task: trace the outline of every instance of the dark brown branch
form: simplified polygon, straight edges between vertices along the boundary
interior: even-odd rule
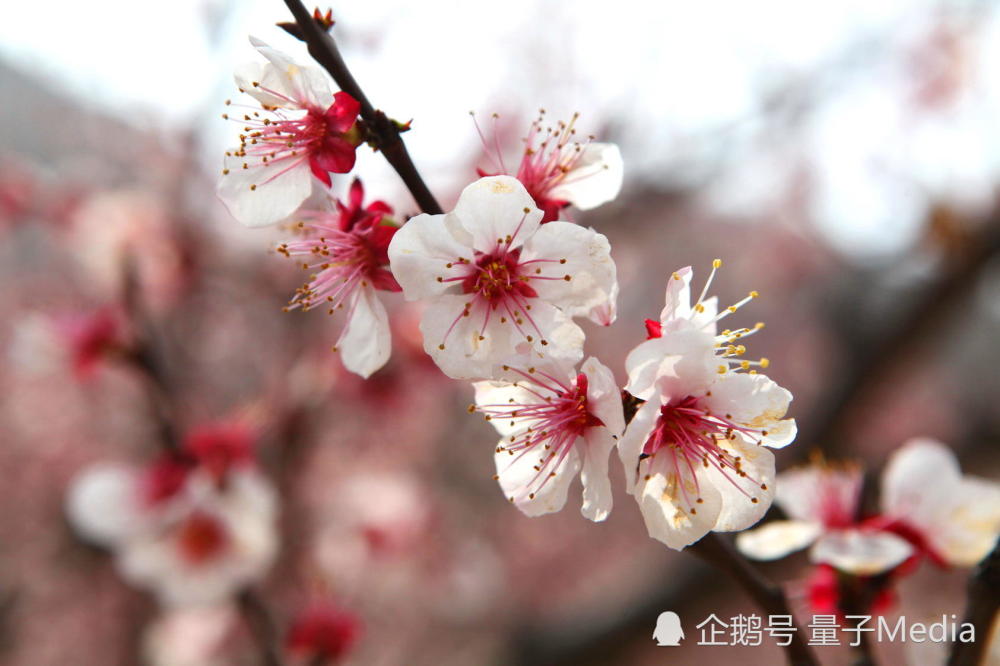
[[[967,605],[963,622],[971,623],[975,629],[975,641],[968,643],[958,641],[954,643],[948,662],[948,666],[974,666],[983,663],[983,658],[989,645],[991,628],[1000,608],[1000,539],[992,551],[980,564],[969,580]]]
[[[361,106],[361,114],[369,139],[399,175],[422,211],[429,214],[439,214],[443,212],[439,204],[426,185],[415,166],[400,135],[400,128],[397,123],[372,105],[346,65],[333,39],[314,19],[299,0],[284,0],[294,17],[311,56],[330,74],[339,87],[357,100]]]
[[[268,608],[257,594],[248,589],[239,595],[239,607],[251,633],[258,645],[262,666],[283,666],[284,662],[282,653],[279,647],[281,643],[278,629],[275,620]]]
[[[749,595],[761,611],[769,616],[792,616],[785,595],[781,588],[763,577],[732,544],[727,537],[712,532],[688,548],[688,551],[717,568],[730,574]],[[791,634],[791,642],[784,648],[789,662],[792,666],[815,666],[819,663],[797,627]]]

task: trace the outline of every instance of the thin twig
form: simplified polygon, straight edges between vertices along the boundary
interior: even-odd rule
[[[959,641],[954,642],[947,666],[975,666],[982,663],[991,638],[991,628],[1000,608],[1000,539],[992,551],[980,564],[970,578],[968,585],[968,600],[963,623],[970,623],[975,628],[975,641],[967,643]]]
[[[383,112],[373,106],[349,70],[330,34],[317,23],[299,0],[284,0],[294,17],[311,56],[329,73],[340,88],[358,101],[361,106],[361,114],[369,138],[398,174],[423,212],[430,214],[439,214],[443,211],[418,172],[400,135],[400,127]]]

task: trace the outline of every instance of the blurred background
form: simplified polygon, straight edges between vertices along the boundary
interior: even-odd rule
[[[422,354],[415,310],[391,298],[395,348],[391,362],[367,383],[346,372],[330,349],[343,322],[320,313],[281,313],[303,274],[272,249],[286,229],[247,230],[230,217],[213,195],[225,148],[236,143],[238,127],[221,119],[234,65],[259,58],[246,39],[251,34],[307,62],[304,47],[274,24],[291,19],[281,1],[180,0],[169,2],[7,3],[0,26],[0,371],[0,502],[0,662],[13,665],[96,664],[214,665],[258,663],[252,632],[237,606],[169,612],[120,580],[107,553],[81,544],[63,518],[66,487],[82,467],[101,459],[140,464],[156,456],[159,416],[142,377],[126,364],[81,360],[76,322],[138,302],[170,376],[172,425],[181,430],[232,419],[252,427],[261,468],[280,493],[280,554],[259,589],[279,632],[308,600],[328,594],[366,627],[345,664],[654,664],[665,660],[650,638],[659,612],[674,609],[689,631],[711,612],[725,617],[754,610],[731,581],[648,538],[635,504],[622,492],[608,521],[591,525],[570,502],[561,514],[529,520],[507,503],[492,479],[494,430],[466,413],[471,387],[445,379]],[[623,356],[644,337],[643,319],[658,314],[669,272],[692,264],[698,286],[715,256],[725,260],[713,290],[728,304],[755,288],[762,294],[734,325],[768,324],[750,354],[771,358],[770,376],[794,393],[799,442],[779,455],[779,469],[804,461],[811,451],[863,461],[876,476],[888,453],[912,435],[934,436],[954,447],[965,470],[996,479],[1000,470],[1000,351],[1000,7],[989,1],[696,2],[503,2],[338,2],[333,33],[371,102],[414,127],[405,137],[415,162],[447,210],[486,159],[469,110],[515,162],[522,137],[540,107],[554,120],[580,111],[579,128],[622,146],[626,187],[616,202],[572,218],[609,236],[622,283],[617,325],[587,328],[588,346],[624,380]],[[902,584],[895,612],[928,619],[962,611],[965,572],[924,568]],[[387,201],[402,219],[419,210],[380,156],[361,147],[357,169],[370,198]],[[776,648],[695,648],[690,641],[668,655],[679,662],[778,664]],[[794,608],[806,613],[805,556],[762,568],[786,585]],[[940,664],[940,645],[877,646],[886,663]],[[847,650],[823,648],[823,661],[847,664]],[[612,481],[623,488],[622,471],[612,462]]]

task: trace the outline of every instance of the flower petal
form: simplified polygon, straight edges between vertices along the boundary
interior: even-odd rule
[[[99,545],[113,546],[124,540],[144,523],[135,470],[124,465],[100,463],[86,468],[75,477],[69,489],[66,502],[67,516],[74,529],[85,539]]]
[[[734,458],[739,457],[741,475],[728,470],[724,474],[711,465],[706,471],[722,497],[722,508],[713,531],[737,531],[745,529],[758,522],[771,506],[775,491],[775,466],[774,455],[768,448],[739,439],[732,441],[723,441],[717,444]]]
[[[580,462],[576,452],[571,450],[555,470],[554,475],[543,479],[539,478],[539,473],[535,468],[537,456],[530,452],[522,455],[502,451],[495,453],[495,461],[499,484],[505,496],[511,501],[527,516],[532,517],[560,511],[566,502],[569,487],[580,469]],[[544,484],[538,486],[542,479]],[[501,439],[500,446],[505,443]]]
[[[308,160],[304,158],[286,171],[282,172],[287,166],[280,162],[264,163],[260,157],[252,156],[240,157],[236,156],[237,149],[233,149],[225,160],[226,173],[219,179],[217,194],[234,218],[249,227],[258,227],[277,223],[291,216],[312,192],[313,177]]]
[[[913,553],[912,546],[905,540],[888,532],[848,529],[829,532],[819,538],[810,551],[810,560],[817,564],[827,564],[847,573],[863,576],[869,576],[885,572],[899,565]]]
[[[608,458],[616,443],[609,430],[601,425],[586,429],[582,441],[578,440],[576,445],[580,450],[580,456],[582,464],[581,477],[583,488],[583,501],[581,512],[587,518],[596,522],[604,521],[612,509],[613,497],[608,471]]]
[[[586,375],[588,379],[587,399],[590,412],[600,420],[613,436],[620,437],[625,429],[625,423],[620,390],[611,370],[604,365],[594,357],[590,357],[581,366],[580,371]]]
[[[354,301],[350,307],[351,313],[339,343],[342,361],[347,370],[366,378],[385,365],[391,355],[391,334],[387,313],[373,286],[361,286],[353,297]]]
[[[770,522],[758,528],[742,532],[736,536],[736,545],[743,554],[756,560],[767,561],[777,560],[791,553],[802,549],[814,542],[822,532],[822,526],[815,522],[788,520],[780,520]]]
[[[438,278],[444,279],[451,276],[447,266],[454,263],[460,258],[471,259],[469,248],[458,241],[449,229],[447,222],[453,215],[432,215],[422,214],[410,219],[394,234],[388,248],[388,252],[392,273],[403,289],[405,299],[411,301],[434,297],[449,291],[453,283],[441,282]]]
[[[642,399],[649,399],[659,390],[663,395],[682,396],[704,394],[717,375],[714,349],[715,339],[710,334],[691,328],[675,331],[670,335],[645,341],[631,351],[625,361],[629,379],[626,389],[633,395]]]
[[[610,246],[606,237],[594,231],[569,222],[554,221],[542,226],[536,233],[525,241],[521,261],[541,260],[537,265],[541,278],[559,278],[555,279],[534,279],[529,282],[541,298],[552,303],[571,316],[590,316],[595,308],[608,307],[615,290],[616,281],[616,267],[610,255]]]
[[[583,146],[581,153],[561,183],[551,190],[548,198],[569,202],[582,210],[592,209],[616,198],[622,186],[624,172],[622,156],[616,144],[591,142]]]
[[[699,540],[712,530],[722,509],[722,499],[714,484],[709,480],[700,466],[694,467],[694,475],[686,465],[675,467],[654,463],[649,472],[649,479],[640,481],[636,496],[647,529],[651,537],[660,541],[672,549],[679,550]],[[665,464],[666,455],[660,458]]]
[[[472,237],[472,247],[479,251],[489,253],[500,243],[505,243],[510,236],[509,249],[518,248],[537,231],[543,213],[536,208],[534,202],[520,181],[508,176],[492,176],[477,180],[463,189],[453,213]]]
[[[768,431],[785,417],[792,394],[762,374],[751,374],[740,372],[730,372],[717,377],[711,387],[711,395],[704,397],[704,402],[714,414],[724,415],[736,423]],[[780,434],[787,438],[789,425]]]

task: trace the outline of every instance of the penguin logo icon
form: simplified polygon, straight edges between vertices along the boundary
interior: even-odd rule
[[[679,617],[675,612],[669,611],[665,611],[659,615],[652,638],[657,641],[657,646],[678,646],[680,640],[684,639],[684,634]]]

